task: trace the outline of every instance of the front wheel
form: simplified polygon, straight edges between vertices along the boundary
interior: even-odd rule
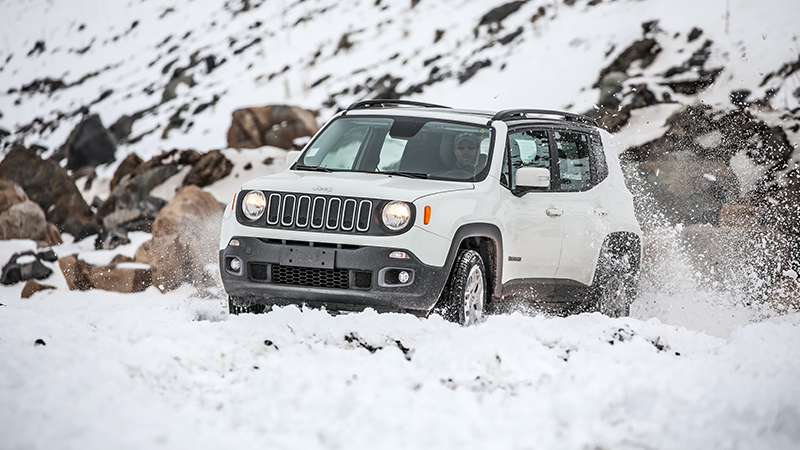
[[[445,317],[449,320],[464,326],[475,324],[482,319],[486,300],[486,280],[485,267],[480,254],[472,250],[462,250],[457,256],[445,296]]]

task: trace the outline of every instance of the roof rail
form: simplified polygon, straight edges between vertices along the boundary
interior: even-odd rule
[[[429,103],[406,100],[376,99],[364,100],[356,102],[347,107],[347,111],[358,109],[367,109],[377,107],[384,108],[382,107],[397,106],[414,106],[428,108],[441,108],[452,109],[447,106]]]
[[[529,115],[542,116],[555,116],[567,121],[578,122],[596,126],[598,126],[597,122],[593,119],[586,116],[573,113],[552,110],[532,109],[510,109],[497,112],[491,120],[521,119],[527,119]]]

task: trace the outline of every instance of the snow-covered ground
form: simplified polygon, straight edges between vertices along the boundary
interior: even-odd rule
[[[537,315],[525,309],[464,329],[434,317],[366,313],[336,316],[288,307],[263,315],[226,316],[223,292],[199,293],[188,285],[165,295],[153,288],[138,294],[69,291],[59,270],[45,282],[58,288],[20,300],[22,285],[0,286],[0,449],[284,448],[361,449],[477,448],[538,449],[800,449],[800,314],[744,301],[735,286],[707,291],[674,242],[662,249],[666,263],[648,271],[630,318],[612,319],[594,313],[562,318]],[[365,94],[385,74],[397,79],[397,93],[430,79],[433,66],[452,75],[407,98],[481,109],[529,106],[586,111],[599,97],[594,85],[600,70],[642,34],[642,23],[657,19],[662,53],[652,66],[633,70],[629,84],[651,81],[686,60],[708,40],[714,41],[706,68],[726,67],[716,84],[692,98],[673,96],[681,105],[699,101],[726,109],[731,89],[751,88],[753,100],[780,86],[772,105],[787,111],[799,106],[800,72],[762,82],[765,76],[798,59],[797,0],[626,0],[566,3],[532,0],[506,19],[497,35],[477,25],[482,15],[507,1],[462,0],[380,1],[283,0],[101,1],[0,0],[0,127],[22,142],[55,151],[80,119],[79,108],[87,105],[109,125],[123,115],[157,107],[134,123],[131,135],[142,139],[118,148],[118,161],[133,152],[145,159],[171,148],[221,149],[234,108],[288,102],[320,111],[320,121]],[[236,166],[232,175],[207,189],[225,203],[245,178],[280,170],[281,149],[224,150]],[[617,136],[624,146],[641,144],[659,136],[676,103],[640,109]],[[78,252],[88,262],[102,265],[119,253],[131,255],[150,235],[132,232],[132,244],[107,252],[94,251],[92,239],[54,247],[59,257]],[[175,98],[160,103],[176,67],[186,67],[194,85],[178,84]],[[32,81],[49,77],[71,85],[52,92],[21,91]],[[87,200],[105,195],[115,164],[102,167]],[[14,253],[36,248],[31,241],[4,241],[0,243],[0,264]],[[493,61],[462,85],[457,76],[475,62]],[[164,135],[163,130],[176,113],[185,121]],[[166,184],[153,193],[168,198],[177,184]],[[522,33],[505,45],[496,41],[520,28]],[[214,55],[216,67],[191,63]],[[694,27],[704,30],[700,39],[686,42]],[[779,113],[759,112],[766,120],[779,121]],[[274,157],[274,166],[255,164]],[[786,132],[796,145],[798,132]],[[253,171],[240,169],[251,160]]]
[[[332,317],[324,312],[287,307],[264,315],[225,316],[221,300],[195,297],[189,288],[163,295],[154,290],[138,294],[46,292],[28,300],[4,298],[0,314],[0,439],[3,449],[279,448],[362,449],[473,448],[624,449],[654,448],[793,449],[800,443],[800,386],[800,314],[736,327],[724,339],[645,316],[612,320],[596,313],[560,318],[515,314],[491,317],[479,326],[461,328],[436,316],[423,320],[407,315],[365,313]],[[692,305],[698,301],[683,298],[684,315],[708,312]]]

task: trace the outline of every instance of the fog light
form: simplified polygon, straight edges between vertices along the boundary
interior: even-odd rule
[[[229,243],[230,246],[239,246],[240,244],[240,242],[236,239],[231,239]]]
[[[410,274],[406,271],[401,271],[398,275],[398,279],[401,284],[403,284],[407,283],[410,279]]]
[[[239,272],[241,268],[241,260],[237,258],[232,258],[229,263],[229,266],[231,270],[235,272]]]
[[[414,283],[415,277],[414,270],[405,268],[394,268],[390,267],[388,268],[384,268],[379,271],[378,278],[378,285],[382,287],[391,287],[408,286]]]

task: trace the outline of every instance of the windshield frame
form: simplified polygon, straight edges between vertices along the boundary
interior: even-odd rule
[[[342,115],[333,118],[308,142],[301,153],[289,169],[296,171],[359,173],[406,177],[410,178],[459,182],[479,182],[485,180],[491,168],[497,130],[490,124],[484,124],[431,117],[411,117],[404,115],[370,114]],[[454,127],[440,131],[438,149],[430,148],[429,152],[438,152],[432,155],[421,149],[415,150],[420,154],[424,154],[437,161],[442,166],[447,163],[442,158],[450,158],[454,161],[456,156],[444,154],[449,144],[452,152],[455,144],[451,144],[445,139],[455,139],[459,128],[469,131],[479,137],[480,144],[478,149],[477,162],[485,164],[473,176],[465,172],[454,173],[454,169],[445,167],[445,173],[440,170],[404,170],[400,167],[382,169],[376,165],[375,170],[367,170],[355,168],[367,150],[362,147],[378,145],[378,149],[372,147],[368,152],[378,152],[379,158],[386,139],[405,140],[397,165],[401,165],[401,159],[406,157],[408,141],[414,138],[431,122]],[[362,121],[367,122],[371,120],[388,121],[386,126],[390,128],[398,121],[405,123],[414,122],[421,124],[414,135],[406,136],[390,136],[388,129],[379,140],[370,142],[372,136],[364,137],[359,143],[359,147],[355,152],[355,158],[350,160],[350,167],[330,167],[322,165],[331,149],[323,152],[321,160],[316,164],[308,164],[305,158],[315,156],[321,147],[315,147],[331,128],[341,121]],[[340,146],[334,151],[339,152],[345,146]],[[335,141],[343,138],[344,132]],[[314,156],[308,154],[315,150]],[[486,137],[481,136],[486,132]],[[432,130],[426,130],[429,134]]]

